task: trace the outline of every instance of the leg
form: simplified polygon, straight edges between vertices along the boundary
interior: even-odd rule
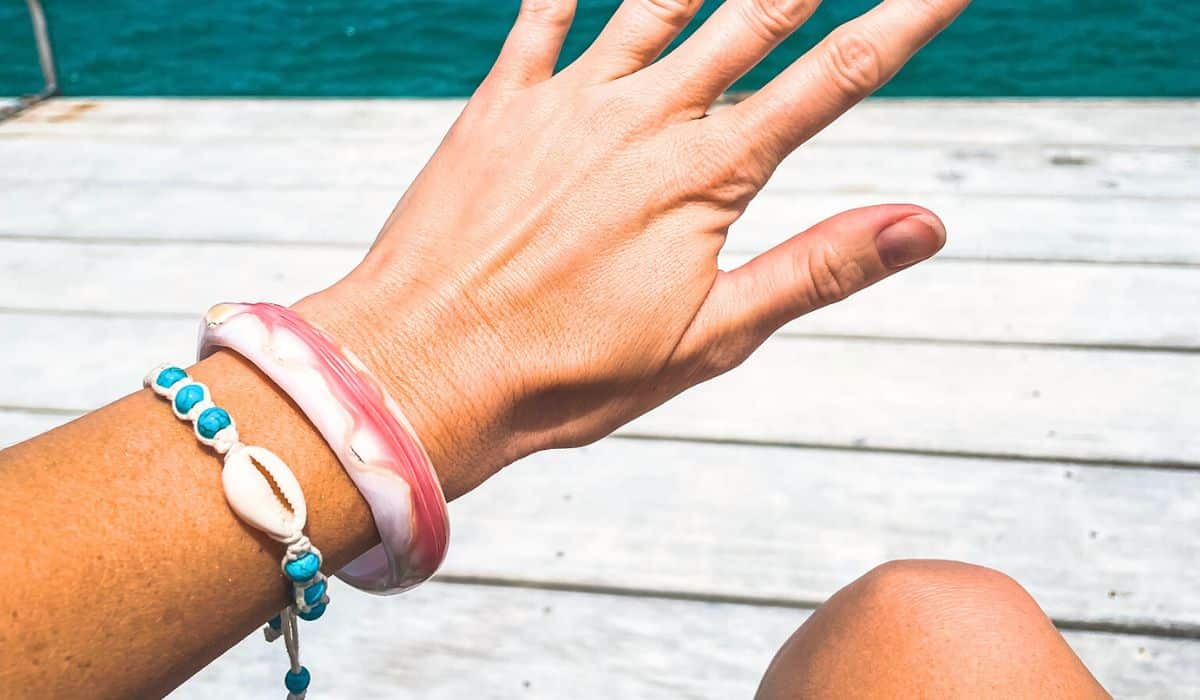
[[[1028,593],[1008,576],[991,569],[957,562],[912,560],[885,563],[839,591],[793,634],[773,660],[760,686],[756,700],[791,700],[821,698],[1109,698]]]

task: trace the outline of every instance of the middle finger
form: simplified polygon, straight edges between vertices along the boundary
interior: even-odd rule
[[[808,19],[819,4],[820,0],[726,0],[696,32],[662,60],[643,71],[671,86],[676,108],[702,113],[735,81],[759,62],[775,47]]]

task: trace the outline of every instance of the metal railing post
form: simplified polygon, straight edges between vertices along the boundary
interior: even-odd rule
[[[44,89],[35,96],[49,97],[57,94],[58,90],[57,80],[52,50],[43,9],[39,0],[27,0],[33,26],[39,59],[44,80]]]
[[[44,85],[42,89],[36,93],[19,98],[14,104],[0,107],[0,120],[9,117],[35,104],[58,94],[58,86],[53,54],[44,12],[40,0],[26,0],[30,13]]]

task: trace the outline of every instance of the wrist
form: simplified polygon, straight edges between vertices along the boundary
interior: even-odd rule
[[[458,497],[511,461],[502,429],[507,402],[501,382],[487,378],[481,367],[472,363],[470,358],[492,356],[468,347],[445,323],[433,318],[427,307],[398,308],[394,303],[377,302],[371,288],[349,277],[330,288],[309,296],[292,306],[295,311],[327,333],[358,358],[396,400],[429,455],[448,501]]]

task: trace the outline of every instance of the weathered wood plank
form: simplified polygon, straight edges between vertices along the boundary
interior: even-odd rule
[[[1105,198],[1118,195],[1152,198],[1195,196],[1200,189],[1200,149],[1114,150],[1092,146],[1062,147],[1034,145],[984,146],[969,150],[940,144],[874,145],[825,145],[810,143],[783,162],[772,179],[776,192],[880,194],[898,189],[907,193],[949,192],[961,194],[1020,196],[1024,195]],[[0,183],[65,183],[83,186],[99,182],[136,186],[158,182],[186,186],[261,187],[284,188],[386,186],[401,190],[415,177],[439,141],[385,143],[297,138],[294,142],[252,139],[243,142],[129,141],[27,136],[19,139],[0,139],[0,156],[7,166],[0,174]]]
[[[1108,460],[1166,464],[1200,463],[1200,356],[1041,349],[1010,349],[778,338],[768,342],[741,369],[702,386],[631,423],[628,432],[709,439],[752,440],[991,455]]]
[[[1116,197],[1100,200],[1088,198],[992,197],[940,193],[908,194],[900,192],[812,194],[777,192],[770,185],[733,227],[727,247],[731,252],[759,252],[823,218],[843,210],[883,202],[915,201],[940,213],[951,232],[943,257],[1078,260],[1200,264],[1200,238],[1192,234],[1200,228],[1200,200],[1145,200]],[[133,187],[109,183],[11,183],[0,189],[0,237],[49,237],[95,239],[242,241],[293,241],[366,247],[374,238],[403,188],[393,187],[270,189],[172,185],[149,183]]]
[[[1054,343],[1189,348],[1200,348],[1200,324],[1195,307],[1200,295],[1200,269],[1153,266],[991,262],[935,260],[873,286],[832,307],[828,307],[784,327],[785,334],[816,334],[1004,342]]]
[[[1200,228],[1200,197],[1180,200],[1144,200],[1114,196],[1103,199],[1029,196],[1015,197],[972,196],[946,187],[919,193],[895,191],[867,194],[810,195],[777,193],[771,183],[731,229],[728,247],[739,252],[758,252],[824,218],[844,210],[886,202],[913,202],[932,209],[945,221],[949,234],[943,257],[987,259],[1068,260],[1200,264],[1200,238],[1192,234]]]
[[[901,558],[944,558],[970,561],[1003,570],[1021,581],[1054,619],[1118,625],[1200,629],[1200,575],[1188,564],[1200,557],[1200,544],[1186,534],[1200,527],[1200,507],[1192,495],[1200,479],[1195,473],[888,454],[864,452],[637,441],[612,437],[588,448],[539,454],[518,463],[452,505],[455,539],[445,573],[462,576],[550,582],[803,603],[824,600],[844,584],[883,561]]]
[[[958,260],[933,261],[867,290],[837,306],[817,312],[786,327],[784,333],[1010,342],[1154,346],[1200,349],[1200,325],[1194,317],[1195,300],[1200,298],[1200,273],[1193,269],[1153,266],[1052,263],[990,263]],[[359,250],[325,247],[183,243],[154,245],[0,239],[0,299],[7,308],[198,315],[214,301],[214,289],[228,299],[261,299],[289,303],[334,282],[362,258]],[[745,261],[745,255],[729,255],[721,259],[726,268]],[[209,270],[205,275],[180,275],[180,269]]]
[[[239,140],[251,135],[268,139],[303,134],[326,140],[388,140],[436,139],[447,129],[463,106],[464,100],[350,99],[322,100],[119,98],[61,98],[38,106],[0,128],[0,139],[50,135],[71,138],[103,136],[107,138],[183,140]],[[864,102],[829,127],[816,139],[831,143],[882,144],[935,143],[961,145],[1033,143],[1119,147],[1200,146],[1195,125],[1200,118],[1200,100],[1077,100],[877,99]]]
[[[989,455],[1200,465],[1200,354],[959,346],[776,336],[741,368],[698,388],[639,419],[626,430],[634,434]],[[0,386],[0,405],[88,410],[135,389],[145,368],[167,359],[191,356],[196,326],[192,321],[52,316],[2,313],[0,317],[0,363],[9,369],[9,379]]]
[[[617,597],[566,592],[432,584],[399,598],[373,599],[339,585],[318,633],[304,637],[305,662],[314,670],[313,692],[325,697],[418,697],[433,700],[539,698],[676,700],[750,698],[776,649],[810,614],[804,610]],[[1098,678],[1117,697],[1160,698],[1196,697],[1200,682],[1200,641],[1068,631],[1064,636]],[[260,698],[279,691],[283,652],[254,633],[176,691],[171,698]]]

